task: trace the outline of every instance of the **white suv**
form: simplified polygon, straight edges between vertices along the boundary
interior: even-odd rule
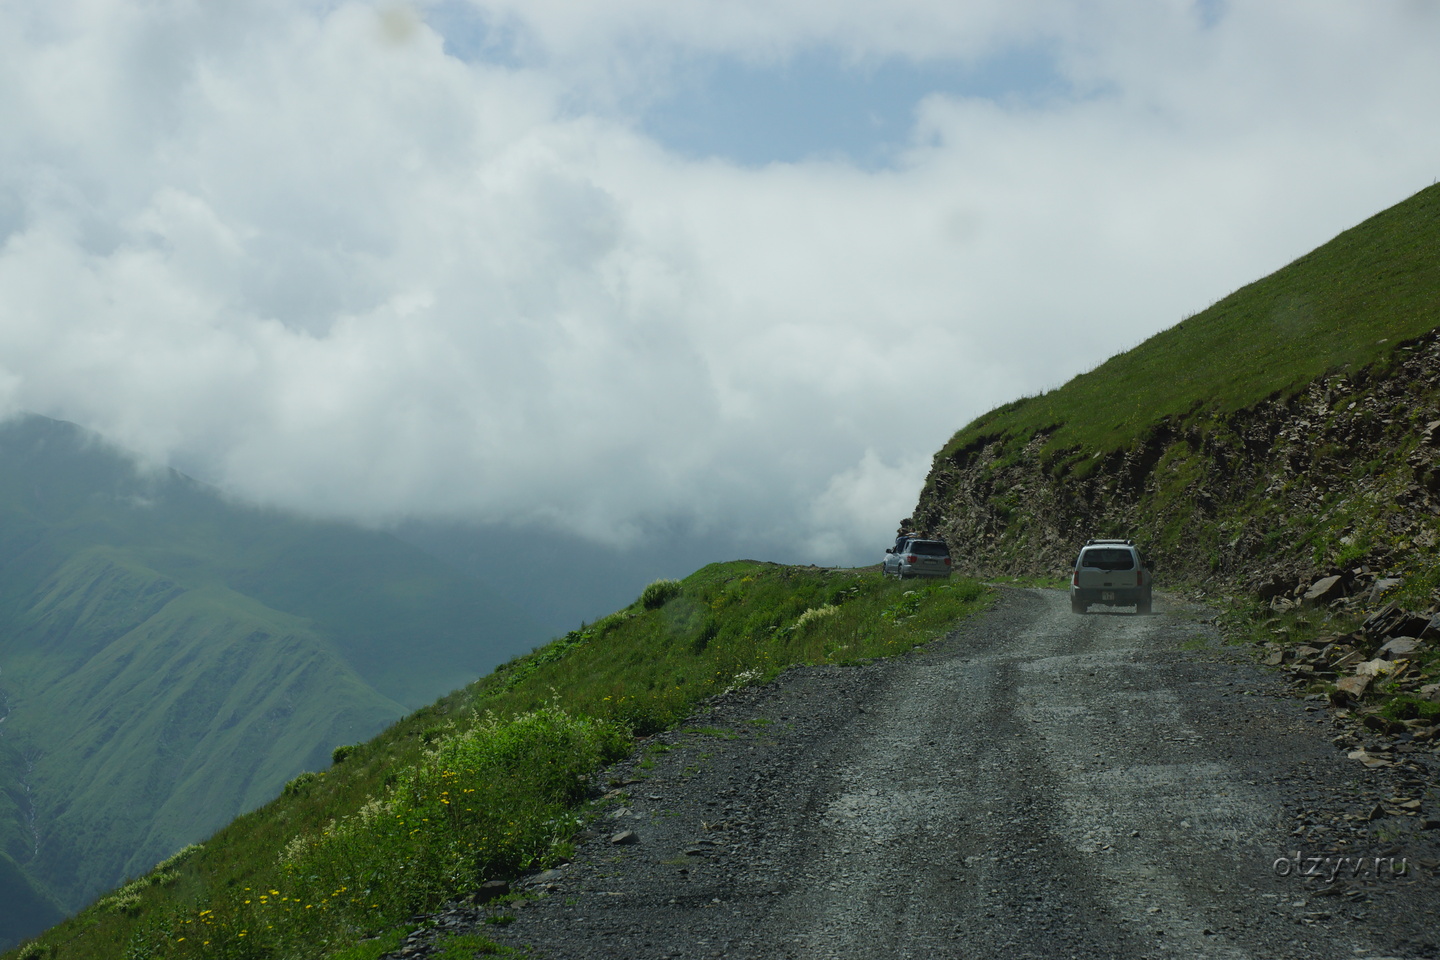
[[[1075,563],[1070,588],[1071,612],[1085,614],[1092,603],[1121,606],[1135,605],[1137,614],[1150,614],[1152,609],[1152,578],[1139,551],[1130,540],[1090,540],[1083,546]]]

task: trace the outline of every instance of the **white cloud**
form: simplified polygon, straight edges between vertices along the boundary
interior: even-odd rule
[[[828,557],[847,556],[854,552],[856,545],[847,534],[855,527],[872,533],[871,555],[863,559],[879,562],[878,554],[884,545],[884,534],[910,512],[915,503],[915,491],[919,489],[931,464],[931,458],[916,455],[897,465],[883,461],[873,449],[867,449],[858,463],[832,477],[826,488],[812,500],[809,511],[810,529],[815,531],[803,551],[810,556]]]
[[[1417,5],[1232,5],[1212,24],[1194,4],[1064,4],[543,2],[472,4],[478,19],[520,38],[512,65],[448,57],[430,5],[72,1],[0,11],[0,373],[0,406],[75,419],[157,459],[180,462],[248,497],[307,510],[379,520],[410,514],[550,522],[601,540],[625,541],[668,519],[762,550],[800,542],[816,562],[866,561],[910,507],[931,454],[956,428],[988,407],[1055,384],[1292,258],[1432,179],[1440,132],[1422,121],[1440,93],[1436,20]],[[1050,43],[1073,93],[1034,103],[934,95],[921,106],[911,145],[890,170],[867,171],[834,161],[748,167],[678,157],[643,136],[625,112],[639,89],[659,90],[696,51],[765,61],[824,46],[844,57],[985,58],[1017,44]]]

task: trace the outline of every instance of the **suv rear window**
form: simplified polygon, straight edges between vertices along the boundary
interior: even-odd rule
[[[1090,548],[1081,553],[1080,566],[1095,568],[1109,571],[1130,570],[1134,568],[1134,555],[1131,550],[1122,548]]]
[[[935,541],[913,541],[905,547],[906,552],[924,556],[948,556],[949,552],[946,543]]]

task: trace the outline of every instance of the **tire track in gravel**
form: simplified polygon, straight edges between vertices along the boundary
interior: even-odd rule
[[[625,784],[572,862],[526,882],[541,897],[520,907],[457,908],[445,922],[449,930],[475,925],[504,944],[530,948],[541,958],[1184,957],[1232,958],[1429,956],[1428,920],[1440,903],[1432,877],[1409,882],[1401,915],[1374,917],[1365,902],[1322,903],[1271,867],[1290,841],[1284,814],[1287,785],[1348,772],[1344,760],[1272,678],[1218,650],[1215,631],[1191,608],[1154,616],[1072,615],[1061,591],[1007,591],[995,609],[911,657],[854,667],[797,669],[766,687],[734,691],[609,774]],[[640,837],[635,845],[612,846],[610,836],[628,828]],[[480,925],[481,919],[511,911],[509,926]]]

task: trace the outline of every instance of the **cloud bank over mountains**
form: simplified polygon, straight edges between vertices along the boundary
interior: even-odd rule
[[[954,429],[994,405],[1059,384],[1430,183],[1439,170],[1440,130],[1426,120],[1440,96],[1440,20],[1427,3],[1248,5],[1213,3],[861,3],[500,0],[411,4],[62,0],[0,9],[0,347],[0,409],[67,418],[259,502],[378,523],[410,516],[546,525],[622,545],[672,523],[797,561],[864,562],[912,504],[932,453]],[[835,75],[894,70],[968,77],[919,96],[903,116],[904,137],[878,145],[880,164],[823,145],[802,160],[758,162],[748,112],[713,117],[715,131],[749,147],[705,156],[671,142],[655,110],[739,70],[761,91],[821,62]],[[1028,67],[997,91],[983,71],[1019,57]]]

